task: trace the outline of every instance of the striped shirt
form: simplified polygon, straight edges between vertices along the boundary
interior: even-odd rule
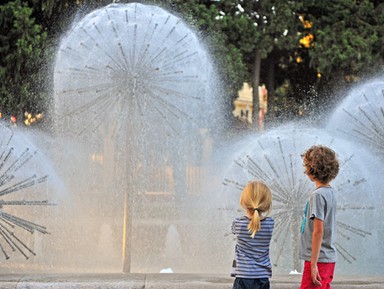
[[[272,268],[269,253],[269,249],[274,226],[274,220],[268,217],[261,221],[261,227],[252,240],[251,233],[248,232],[248,226],[250,219],[245,216],[234,219],[232,226],[232,233],[236,236],[237,240],[235,251],[236,255],[236,277],[243,278],[270,278],[272,275]]]

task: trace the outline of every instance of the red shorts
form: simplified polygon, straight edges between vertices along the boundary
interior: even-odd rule
[[[332,282],[334,273],[335,265],[335,263],[319,263],[317,264],[319,273],[322,280],[321,282],[322,286],[316,286],[312,283],[311,274],[311,264],[309,261],[305,261],[304,264],[304,269],[300,289],[327,289],[331,288],[330,282],[331,283]]]

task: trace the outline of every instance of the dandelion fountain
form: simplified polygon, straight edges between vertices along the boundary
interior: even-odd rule
[[[214,97],[216,77],[206,49],[192,29],[177,17],[158,7],[133,3],[128,4],[113,4],[92,12],[76,23],[62,39],[55,63],[54,79],[55,95],[55,132],[59,135],[76,140],[91,151],[91,158],[99,164],[100,175],[92,176],[95,186],[94,190],[109,195],[111,210],[107,218],[122,220],[122,233],[117,233],[115,239],[123,239],[123,271],[130,271],[131,258],[139,258],[158,271],[162,266],[153,259],[166,262],[169,254],[163,254],[164,246],[160,243],[155,245],[147,237],[149,230],[161,235],[164,241],[167,237],[167,229],[173,220],[160,221],[157,227],[152,224],[158,218],[177,219],[186,202],[196,174],[201,177],[206,174],[202,164],[206,155],[203,150],[204,143],[210,142],[212,128],[219,119],[212,116],[221,108]],[[178,220],[173,227],[173,235],[179,235],[182,220]],[[100,185],[94,180],[104,178],[103,184],[108,184],[105,193],[101,192]],[[117,217],[119,210],[123,215]],[[113,208],[120,205],[121,209]],[[140,268],[132,270],[147,270]]]
[[[5,260],[12,259],[14,263],[22,262],[29,259],[33,259],[36,255],[38,251],[41,255],[41,248],[45,245],[40,235],[49,234],[48,229],[45,224],[44,218],[45,214],[41,207],[53,205],[54,194],[50,195],[54,189],[51,182],[54,178],[54,174],[48,160],[38,151],[37,147],[26,138],[24,134],[19,131],[15,131],[8,125],[3,122],[0,125],[0,194],[1,198],[0,203],[0,248]],[[50,177],[47,173],[52,173]]]
[[[351,136],[357,141],[365,145],[370,147],[371,150],[374,150],[382,156],[384,152],[384,82],[379,78],[368,81],[362,85],[354,87],[350,94],[342,101],[333,114],[329,122],[329,126],[338,131],[341,136]]]

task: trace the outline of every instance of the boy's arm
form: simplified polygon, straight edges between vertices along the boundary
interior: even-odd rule
[[[321,278],[318,271],[317,264],[321,246],[323,238],[323,223],[320,219],[314,218],[314,226],[312,238],[312,248],[311,269],[311,275],[312,281],[315,285],[320,286],[321,286]]]

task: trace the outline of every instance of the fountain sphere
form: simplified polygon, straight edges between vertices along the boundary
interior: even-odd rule
[[[349,92],[347,96],[337,107],[328,123],[329,129],[335,130],[339,132],[340,136],[348,138],[353,137],[357,141],[375,151],[382,156],[384,155],[384,82],[381,77],[369,81],[361,85],[356,86]]]
[[[52,205],[59,201],[60,185],[53,166],[50,161],[37,147],[31,140],[26,132],[21,129],[15,129],[1,120],[0,125],[0,241],[1,255],[6,262],[2,262],[2,271],[18,269],[21,264],[30,262],[38,264],[42,261],[42,256],[45,249],[50,246],[52,239],[49,233],[53,231],[52,222],[55,218],[54,211]]]
[[[169,245],[176,236],[185,256],[196,245],[185,243],[194,230],[184,231],[184,207],[192,207],[189,202],[202,193],[207,177],[206,164],[210,157],[212,133],[218,131],[220,105],[216,96],[216,77],[208,53],[196,33],[179,18],[156,6],[131,3],[127,4],[112,4],[92,12],[75,24],[62,39],[55,62],[54,76],[55,132],[70,142],[75,142],[79,149],[78,159],[80,163],[78,176],[68,177],[68,182],[79,182],[85,177],[92,181],[87,184],[72,186],[72,194],[76,196],[79,210],[95,210],[100,216],[92,216],[93,237],[98,239],[96,264],[111,255],[111,267],[107,270],[119,270],[119,247],[123,244],[124,258],[124,263],[132,263],[132,270],[139,272],[159,272],[163,266],[173,266],[168,259],[175,259]],[[180,265],[176,270],[188,270],[193,262]],[[106,238],[104,233],[111,231],[114,235]],[[111,228],[122,228],[121,233]],[[152,239],[153,234],[160,237],[156,240]],[[61,166],[68,166],[69,159]],[[179,265],[181,260],[173,260]],[[101,228],[96,226],[99,221]]]
[[[56,58],[54,76],[56,123],[58,131],[70,128],[71,132],[81,133],[94,131],[98,126],[107,122],[115,129],[121,130],[125,134],[129,127],[146,131],[152,127],[161,127],[166,133],[179,132],[192,122],[207,125],[208,120],[212,121],[211,109],[206,109],[214,104],[211,95],[211,89],[214,83],[214,76],[211,63],[204,47],[194,32],[178,18],[158,7],[134,3],[129,4],[112,4],[92,12],[75,24],[62,41]],[[200,115],[197,119],[193,113],[203,111],[205,115]]]

